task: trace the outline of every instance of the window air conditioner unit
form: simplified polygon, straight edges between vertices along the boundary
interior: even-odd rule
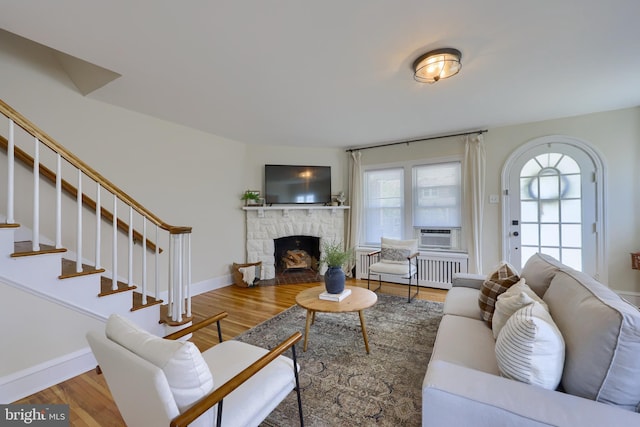
[[[430,248],[451,249],[452,247],[452,237],[453,237],[451,229],[420,229],[419,237],[420,247]]]

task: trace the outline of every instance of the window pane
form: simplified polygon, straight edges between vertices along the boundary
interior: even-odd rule
[[[538,224],[521,224],[521,245],[536,246],[536,248],[539,244]]]
[[[570,157],[565,155],[559,163],[557,167],[559,171],[563,174],[576,173],[580,173],[580,169],[577,163],[574,159]]]
[[[541,246],[559,246],[559,228],[558,224],[540,224],[540,230]]]
[[[531,247],[523,246],[521,248],[521,266],[524,266],[529,258],[539,251],[538,246]]]
[[[561,203],[562,222],[567,223],[567,222],[574,223],[581,223],[581,200],[563,200]]]
[[[443,163],[417,166],[413,168],[413,226],[418,227],[430,226],[435,227],[461,227],[461,166],[460,162]]]
[[[521,222],[538,222],[538,203],[534,201],[530,202],[523,201],[521,204]]]
[[[561,262],[581,272],[582,268],[582,254],[581,249],[570,249],[562,248],[562,258],[560,258]]]
[[[398,168],[394,169],[374,170],[364,171],[364,243],[379,244],[381,236],[399,239],[403,238],[402,232],[403,190],[403,169]]]
[[[551,222],[555,223],[559,222],[560,215],[559,210],[560,205],[558,201],[548,201],[546,202],[542,202],[540,206],[540,222],[547,222],[545,223]]]
[[[520,177],[528,177],[537,176],[541,168],[539,164],[535,159],[530,159],[524,166],[521,171]]]
[[[581,182],[580,175],[565,175],[564,178],[566,182],[567,187],[564,193],[563,198],[581,198],[581,189],[580,191]]]
[[[582,246],[581,234],[581,226],[578,224],[563,224],[561,229],[562,231],[562,247],[569,247],[578,248]]]

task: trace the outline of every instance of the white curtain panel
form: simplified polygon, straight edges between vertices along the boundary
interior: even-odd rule
[[[465,148],[464,171],[465,178],[464,189],[464,197],[465,207],[464,212],[467,248],[469,259],[469,272],[482,274],[482,248],[483,214],[484,208],[486,156],[483,138],[482,134],[466,135]]]
[[[361,213],[362,211],[363,199],[361,179],[361,151],[352,151],[350,154],[349,194],[350,200],[349,220],[347,226],[347,248],[355,248],[359,245],[360,226],[362,223]],[[355,259],[353,259],[347,269],[348,274],[350,275],[355,265]]]

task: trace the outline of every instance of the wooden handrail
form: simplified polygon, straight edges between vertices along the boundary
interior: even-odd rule
[[[16,159],[19,160],[29,168],[33,168],[34,158],[18,147],[14,147],[14,154]],[[56,173],[40,163],[40,175],[54,184],[56,181]],[[62,178],[61,183],[62,190],[74,198],[77,197],[77,188]],[[82,198],[83,204],[90,209],[95,211],[96,203],[93,199],[83,193]],[[105,208],[101,206],[101,215],[107,222],[113,222],[113,214]],[[128,233],[130,226],[119,218],[117,220],[117,228],[124,232]],[[143,237],[141,233],[134,229],[133,232],[133,238],[134,242],[142,243]],[[8,141],[0,134],[0,148],[8,149]],[[155,243],[147,238],[147,248],[151,251],[155,251],[156,247]],[[159,252],[163,251],[160,247]]]
[[[220,401],[280,355],[290,348],[303,337],[299,331],[292,335],[255,362],[206,396],[202,398],[180,415],[174,418],[169,425],[172,427],[183,427],[188,425]]]
[[[0,99],[0,111],[7,117],[11,119],[19,126],[28,133],[36,138],[42,143],[58,154],[73,166],[79,169],[87,176],[99,184],[108,191],[115,195],[124,202],[135,209],[139,213],[161,228],[168,231],[171,234],[185,234],[191,232],[191,227],[185,226],[174,226],[166,223],[131,197],[61,145],[22,115]]]

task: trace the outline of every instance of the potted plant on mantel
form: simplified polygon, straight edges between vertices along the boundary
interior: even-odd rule
[[[345,288],[345,275],[343,268],[346,263],[352,259],[353,255],[353,251],[350,249],[344,250],[342,243],[323,243],[323,253],[320,260],[321,264],[326,264],[328,268],[324,275],[325,287],[328,293],[335,294],[341,293]]]
[[[245,201],[245,205],[255,205],[259,204],[260,200],[260,192],[255,190],[246,190],[241,197],[242,198],[240,199]]]

